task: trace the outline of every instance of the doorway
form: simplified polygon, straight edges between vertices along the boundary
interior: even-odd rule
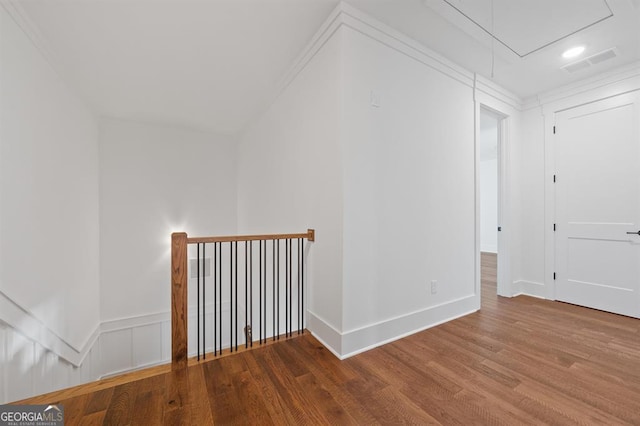
[[[479,181],[480,207],[479,211],[480,217],[479,223],[480,227],[480,248],[481,302],[484,304],[496,299],[498,290],[499,234],[501,230],[500,221],[501,213],[500,209],[501,187],[501,157],[502,125],[503,117],[491,110],[481,106],[480,111],[479,140],[478,138],[479,162],[478,175]]]

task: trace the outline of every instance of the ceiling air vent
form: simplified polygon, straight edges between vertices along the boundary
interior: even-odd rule
[[[566,65],[567,66],[561,67],[565,70],[571,73],[590,67],[592,65],[586,60],[581,60],[581,61]]]
[[[586,59],[592,64],[596,64],[613,58],[617,56],[615,51],[613,50],[615,49],[610,49],[603,52],[601,52]]]
[[[616,57],[617,55],[615,48],[611,48],[576,62],[566,65],[561,68],[570,73],[578,71],[611,59]]]

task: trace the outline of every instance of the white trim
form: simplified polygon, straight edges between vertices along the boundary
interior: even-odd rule
[[[502,231],[498,232],[497,245],[497,273],[496,277],[497,285],[497,294],[503,296],[511,293],[510,283],[512,282],[511,267],[511,253],[512,241],[515,237],[517,224],[510,191],[511,183],[514,178],[511,171],[512,162],[511,158],[512,144],[517,143],[517,138],[512,135],[512,125],[514,118],[513,114],[503,115],[498,124],[498,223]],[[503,114],[507,114],[507,110],[499,110]]]
[[[125,318],[103,321],[101,325],[101,333],[123,330],[142,326],[155,324],[171,320],[171,312],[162,312],[160,313],[141,315]]]
[[[555,185],[553,178],[556,172],[555,159],[556,159],[553,129],[555,122],[555,114],[551,116],[545,114],[542,107],[542,113],[544,130],[543,134],[544,154],[544,242],[545,249],[544,256],[544,282],[546,285],[546,293],[545,297],[550,300],[555,300],[555,282],[554,278],[555,264],[555,233],[552,226],[555,222]]]
[[[503,103],[521,112],[524,104],[522,99],[513,93],[499,86],[490,80],[478,74],[475,74],[475,90],[493,98],[495,100]]]
[[[340,2],[332,12],[304,49],[289,68],[280,82],[270,105],[274,102],[295,79],[335,33],[339,29],[344,26],[361,33],[403,54],[452,78],[469,87],[474,87],[474,74],[454,63],[430,49],[361,11],[346,3]],[[511,102],[520,99],[507,91],[487,81],[485,90]]]
[[[341,3],[339,3],[334,9],[329,16],[314,35],[309,43],[304,47],[302,51],[293,62],[280,81],[278,85],[277,93],[274,100],[287,88],[333,35],[342,24],[340,16],[342,12]],[[273,104],[273,101],[268,104]]]
[[[132,368],[128,368],[122,369],[116,371],[105,373],[100,375],[97,380],[107,379],[128,373],[143,370],[145,369],[167,364],[171,362],[171,360],[166,360],[164,359],[157,362],[148,363],[139,365]]]
[[[0,320],[5,323],[28,339],[39,344],[74,366],[79,367],[99,337],[100,331],[100,324],[98,323],[84,340],[81,346],[76,346],[61,336],[51,329],[31,312],[9,297],[7,294],[0,290],[0,312],[2,312],[2,316]]]
[[[498,245],[492,245],[484,244],[486,245],[481,245],[480,250],[481,253],[488,253],[497,254],[498,251],[497,246]]]
[[[311,312],[307,312],[307,327],[315,338],[340,360],[356,355],[427,329],[475,312],[480,309],[478,297],[474,294],[438,305],[425,308],[373,323],[344,332],[339,331],[324,320]]]
[[[442,56],[418,42],[389,26],[364,13],[348,4],[341,2],[339,6],[342,12],[341,14],[342,24],[371,38],[393,49],[410,57],[427,66],[428,66],[469,87],[473,87],[474,83],[474,74]]]
[[[0,0],[0,6],[5,10],[15,23],[29,39],[33,45],[39,52],[60,80],[70,91],[75,97],[77,101],[81,104],[89,111],[93,113],[91,106],[83,97],[77,95],[78,91],[73,81],[68,78],[69,73],[65,72],[65,68],[61,65],[62,63],[36,25],[29,17],[29,15],[24,8],[22,0]],[[95,113],[93,117],[98,117]]]
[[[577,95],[592,91],[622,82],[640,77],[640,61],[597,75],[593,77],[552,90],[538,95],[537,100],[540,105],[555,103]]]
[[[520,113],[516,106],[475,87],[474,95],[476,122],[474,140],[476,153],[475,166],[476,197],[475,209],[476,221],[475,237],[476,263],[476,291],[479,299],[481,293],[480,260],[481,243],[480,228],[479,143],[480,125],[479,120],[481,108],[488,109],[501,118],[499,123],[498,160],[498,224],[502,230],[498,235],[497,249],[498,257],[497,284],[497,291],[500,296],[511,296],[513,292],[512,288],[511,253],[512,241],[516,236],[515,228],[518,224],[514,216],[518,213],[513,210],[511,196],[512,172],[511,146],[519,142],[519,135],[514,134],[514,122]],[[476,75],[476,85],[482,85],[482,77]]]
[[[306,314],[307,322],[306,328],[331,352],[340,359],[343,359],[341,354],[342,352],[342,333],[334,327],[327,321],[308,309]]]
[[[6,345],[6,336],[7,332],[6,325],[0,320],[0,404],[4,404],[8,399],[7,395],[8,389],[7,390],[8,385],[6,377],[7,356]]]
[[[546,291],[546,287],[544,283],[523,280],[519,280],[512,283],[512,288],[514,292],[512,297],[516,297],[522,295],[534,297],[542,299],[547,299],[545,296]]]
[[[41,34],[38,28],[29,17],[22,4],[21,0],[0,0],[0,6],[2,6],[16,24],[25,34],[31,41],[34,46],[59,76],[62,77],[59,69],[58,62],[51,48],[44,37]]]
[[[429,307],[372,324],[342,333],[342,352],[341,359],[347,358],[438,325],[475,312],[480,308],[477,303],[477,298],[475,294],[435,306]]]

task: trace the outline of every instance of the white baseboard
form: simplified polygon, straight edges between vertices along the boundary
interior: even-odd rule
[[[474,294],[463,298],[396,317],[342,333],[338,331],[318,316],[309,311],[307,326],[314,336],[334,354],[340,359],[345,359],[358,354],[432,327],[474,312],[479,309],[478,299]]]
[[[476,295],[472,295],[439,305],[427,308],[343,333],[343,359],[399,339],[474,312],[479,309]]]
[[[313,312],[308,310],[306,315],[307,320],[306,327],[318,341],[319,341],[331,352],[340,359],[342,359],[341,351],[342,347],[342,334],[335,328],[322,318]]]
[[[481,252],[497,254],[497,246],[495,245],[481,245]]]
[[[545,284],[537,282],[522,280],[517,280],[512,283],[512,297],[523,295],[544,299],[546,299],[545,292],[546,294],[546,288]]]

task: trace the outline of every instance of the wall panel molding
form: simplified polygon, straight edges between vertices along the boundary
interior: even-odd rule
[[[96,325],[90,335],[86,337],[81,347],[76,347],[52,330],[44,323],[32,313],[0,290],[0,312],[2,312],[1,320],[27,338],[39,344],[76,367],[80,366],[98,338],[100,331],[100,324]]]

